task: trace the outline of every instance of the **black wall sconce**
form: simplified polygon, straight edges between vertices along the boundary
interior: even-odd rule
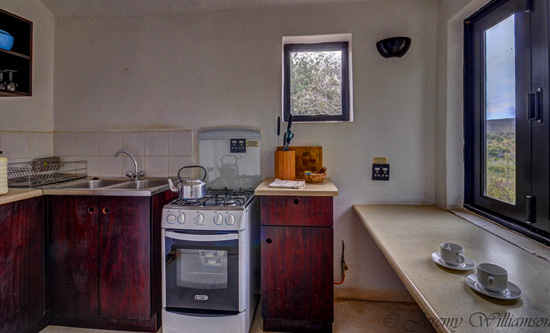
[[[405,55],[409,49],[411,44],[411,38],[405,37],[393,37],[377,41],[376,45],[379,52],[384,58],[397,57],[401,57]]]

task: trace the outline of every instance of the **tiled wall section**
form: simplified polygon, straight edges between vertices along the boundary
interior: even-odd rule
[[[54,132],[53,139],[54,155],[66,160],[88,160],[88,175],[92,176],[115,177],[125,176],[126,171],[135,169],[133,162],[125,153],[114,158],[114,153],[120,149],[126,150],[136,157],[138,165],[138,171],[146,171],[146,177],[160,177],[175,176],[182,166],[193,164],[193,131],[130,131],[128,132]]]
[[[7,157],[9,163],[25,162],[37,157],[43,157],[52,156],[54,151],[53,146],[53,132],[42,132],[0,131],[0,151],[3,151],[2,156]]]

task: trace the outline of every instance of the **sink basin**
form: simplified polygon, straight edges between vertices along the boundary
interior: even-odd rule
[[[100,179],[96,180],[88,180],[83,182],[79,182],[63,186],[60,186],[60,188],[64,188],[87,189],[92,189],[105,187],[126,182],[126,180],[109,180]]]
[[[129,181],[110,187],[113,189],[141,189],[152,188],[160,186],[167,185],[168,184],[166,179],[146,179],[148,180]]]

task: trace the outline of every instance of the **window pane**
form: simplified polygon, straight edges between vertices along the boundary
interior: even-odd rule
[[[342,115],[342,51],[319,51],[317,52],[290,52],[290,87],[291,93],[290,108],[292,115]]]
[[[510,17],[485,31],[485,99],[486,103],[485,108],[485,195],[514,205],[516,201],[516,139],[515,118],[516,114],[515,97],[515,52],[514,15]]]

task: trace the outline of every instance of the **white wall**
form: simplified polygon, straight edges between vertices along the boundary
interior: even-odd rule
[[[262,136],[262,176],[273,175],[273,150],[277,144],[276,119],[281,109],[281,41],[283,36],[346,33],[353,34],[354,98],[354,122],[333,124],[294,124],[295,145],[323,145],[324,163],[341,193],[335,200],[335,279],[339,279],[339,264],[342,238],[346,243],[346,259],[350,268],[345,283],[336,290],[337,296],[353,298],[411,300],[409,295],[351,209],[352,204],[377,203],[435,204],[435,123],[436,31],[437,5],[435,0],[398,0],[392,1],[330,5],[298,6],[191,13],[178,15],[95,19],[81,18],[59,19],[55,27],[55,131],[86,131],[190,129],[196,133],[202,127],[239,126],[259,128]],[[376,52],[375,41],[397,35],[406,35],[413,39],[409,53],[403,58],[384,59]],[[374,156],[387,156],[391,164],[391,180],[387,183],[370,181],[371,162]]]
[[[33,36],[33,97],[6,97],[0,98],[0,131],[53,131],[53,104],[54,48],[54,19],[50,12],[45,8],[39,0],[16,1],[12,0],[0,0],[0,8],[29,20],[33,22],[34,31]],[[0,69],[4,69],[1,63]]]
[[[464,161],[463,150],[464,146],[463,123],[464,110],[463,97],[463,75],[464,61],[463,56],[464,52],[463,41],[464,20],[491,0],[439,0],[437,29],[438,33],[437,42],[438,47],[437,56],[437,129],[436,160],[437,164],[436,173],[436,189],[437,205],[444,208],[452,209],[462,207],[464,199]]]

